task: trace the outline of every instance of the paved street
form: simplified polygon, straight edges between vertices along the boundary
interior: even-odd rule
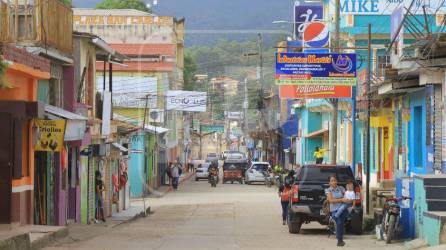
[[[217,188],[213,188],[205,181],[196,182],[192,179],[181,186],[179,191],[167,194],[164,198],[151,199],[151,206],[154,213],[148,217],[110,229],[104,228],[103,232],[96,228],[94,232],[85,230],[82,235],[71,236],[53,244],[48,250],[63,249],[170,249],[176,250],[183,249],[337,249],[335,237],[328,238],[324,227],[317,224],[304,225],[301,234],[295,235],[289,234],[286,226],[281,226],[280,205],[274,188],[268,188],[263,185],[218,184]],[[393,244],[389,247],[382,242],[377,242],[369,235],[357,236],[347,235],[345,240],[347,244],[343,249],[403,249],[402,244]]]

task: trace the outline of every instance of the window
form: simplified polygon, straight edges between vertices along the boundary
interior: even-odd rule
[[[375,70],[375,73],[376,77],[384,77],[385,75],[385,68],[388,66],[386,65],[390,65],[390,56],[388,55],[377,55]]]

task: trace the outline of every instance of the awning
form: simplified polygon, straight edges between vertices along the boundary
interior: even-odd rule
[[[167,133],[165,132],[169,131],[169,129],[161,127],[154,126],[150,125],[146,125],[145,128],[145,130],[151,133],[160,134]]]
[[[312,112],[322,112],[320,113],[327,112],[331,112],[333,108],[331,104],[327,101],[323,99],[314,99],[308,102],[307,102],[305,106]]]
[[[322,130],[315,131],[306,135],[305,134],[305,138],[309,138],[313,137],[322,136],[326,133],[329,133],[329,129],[320,129]]]
[[[88,118],[72,112],[65,110],[61,108],[50,105],[45,105],[45,112],[47,117],[54,120],[59,119],[66,119],[67,121],[65,131],[64,141],[73,141],[82,140],[85,134],[86,129],[86,125]]]
[[[88,118],[72,112],[65,110],[61,108],[46,104],[45,107],[45,112],[58,116],[65,119],[74,120],[83,120],[87,121],[88,119]]]
[[[112,143],[113,146],[123,152],[128,152],[128,149],[120,144],[118,143]]]
[[[143,123],[135,119],[124,116],[114,113],[113,115],[113,119],[123,122],[130,123],[134,125],[137,125]],[[161,134],[165,133],[170,130],[166,128],[149,125],[145,125],[144,128],[145,131],[150,132],[148,133]]]

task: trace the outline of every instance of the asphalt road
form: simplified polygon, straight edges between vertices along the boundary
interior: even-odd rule
[[[150,199],[151,207],[154,213],[145,218],[134,221],[103,232],[98,232],[82,241],[61,241],[45,249],[117,249],[121,250],[140,249],[169,249],[173,250],[190,249],[288,249],[339,249],[336,245],[336,240],[334,236],[328,237],[325,227],[316,223],[303,225],[300,235],[289,235],[287,227],[282,225],[280,204],[275,188],[268,188],[262,185],[220,184],[214,189],[205,181],[196,182],[193,178],[180,186],[179,190],[157,199]],[[383,242],[374,240],[372,235],[364,235],[360,236],[346,235],[345,239],[346,245],[343,249],[404,249],[401,243],[387,245]],[[87,229],[84,234],[89,234]]]

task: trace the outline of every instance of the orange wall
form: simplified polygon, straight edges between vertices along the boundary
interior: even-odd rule
[[[8,69],[6,73],[6,82],[10,85],[12,85],[12,88],[6,89],[1,89],[0,94],[0,100],[10,100],[33,101],[37,101],[37,79],[29,76],[28,74],[12,69]]]

